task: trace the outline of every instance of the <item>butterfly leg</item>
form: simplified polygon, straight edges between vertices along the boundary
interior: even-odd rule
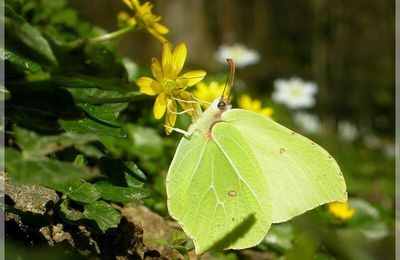
[[[176,115],[179,115],[187,113],[190,111],[195,111],[193,110],[195,109],[191,108],[180,112],[176,112],[172,111],[169,109],[168,108],[168,112]]]
[[[164,125],[164,127],[172,130],[182,134],[186,136],[190,136],[192,133],[193,132],[183,130],[178,128],[174,128],[166,125]]]

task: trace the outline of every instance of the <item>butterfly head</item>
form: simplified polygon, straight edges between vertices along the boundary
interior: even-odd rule
[[[217,109],[218,107],[219,111],[226,111],[231,109],[231,106],[228,99],[219,99],[217,105]]]

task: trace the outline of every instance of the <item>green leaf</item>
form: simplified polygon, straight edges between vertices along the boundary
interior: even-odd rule
[[[138,76],[139,71],[138,66],[137,64],[128,58],[124,57],[122,60],[122,62],[127,72],[128,76],[128,81],[132,81],[136,79]]]
[[[22,150],[23,158],[34,158],[43,157],[51,153],[62,150],[68,147],[76,145],[81,146],[85,144],[96,140],[96,135],[87,135],[72,133],[64,133],[60,135],[48,136],[41,136],[32,131],[29,131],[23,128],[15,127],[14,130],[14,135],[16,139],[16,142]]]
[[[61,217],[65,219],[66,221],[71,223],[78,222],[83,222],[83,218],[84,218],[83,212],[73,209],[70,209],[68,205],[68,200],[64,200],[61,204],[60,207],[60,211]]]
[[[11,149],[6,149],[5,159],[6,165],[6,169],[16,182],[35,184],[40,184],[44,186],[51,186],[55,184],[61,184],[71,180],[84,178],[90,176],[90,172],[84,167],[74,165],[70,163],[47,159],[29,160],[24,160],[18,159],[21,157],[19,153]]]
[[[118,127],[120,127],[120,124],[117,119],[114,113],[107,108],[106,106],[102,105],[96,105],[82,104],[84,105],[80,105],[80,106],[87,114],[89,118],[94,119],[102,123],[107,124],[111,126]]]
[[[142,170],[140,170],[136,164],[134,162],[130,161],[127,161],[123,163],[125,165],[127,169],[124,173],[126,182],[128,187],[142,187],[144,183],[142,182],[146,180],[146,177]]]
[[[272,225],[269,231],[265,237],[263,241],[263,243],[264,243],[275,250],[282,253],[292,248],[296,237],[296,233],[292,225],[288,223],[284,223],[282,224]]]
[[[42,68],[40,64],[36,63],[36,62],[22,56],[11,50],[9,50],[5,48],[0,48],[0,58],[9,62],[15,65],[22,70],[26,70],[33,73],[42,72]]]
[[[348,226],[358,230],[362,233],[368,238],[377,240],[382,238],[388,235],[389,231],[387,225],[383,221],[380,213],[373,205],[368,202],[361,199],[353,199],[355,198],[349,200],[350,207],[355,208],[356,212],[353,218],[348,222]]]
[[[104,232],[108,229],[113,227],[117,227],[119,223],[122,216],[121,215],[117,210],[112,207],[107,203],[103,201],[95,201],[97,202],[91,204],[85,205],[83,213],[85,217],[89,219],[93,219],[98,225],[102,232]]]
[[[41,133],[59,133],[61,129],[58,122],[58,119],[73,119],[82,118],[84,114],[82,110],[76,106],[70,93],[64,89],[59,88],[47,81],[43,82],[25,82],[21,84],[15,84],[9,83],[7,87],[11,95],[11,99],[7,100],[6,106],[7,108],[7,119],[15,123],[28,129],[34,130]]]
[[[125,134],[121,128],[119,123],[116,118],[113,112],[107,109],[107,107],[101,106],[97,106],[85,104],[85,105],[80,106],[85,110],[87,117],[76,121],[60,121],[61,126],[66,130],[77,133],[86,134],[94,134],[99,136],[102,135],[120,137],[125,137]]]
[[[103,201],[98,201],[84,206],[84,211],[82,212],[72,209],[68,208],[68,202],[64,201],[61,205],[60,210],[63,218],[68,221],[78,224],[85,221],[90,220],[94,221],[99,229],[104,233],[108,229],[117,227],[122,217],[121,214],[107,203]]]
[[[144,182],[146,178],[142,171],[132,162],[124,162],[118,159],[112,159],[108,157],[102,157],[99,161],[99,166],[102,174],[108,176],[110,182],[116,185],[123,187],[127,186],[130,187],[142,187]]]
[[[85,45],[84,50],[85,55],[86,59],[86,63],[90,66],[91,70],[97,72],[101,72],[108,76],[114,76],[120,78],[125,77],[126,79],[127,74],[121,60],[117,55],[116,51],[108,45],[104,43],[93,43],[88,41]]]
[[[50,65],[55,66],[57,65],[57,61],[49,44],[45,38],[42,35],[39,30],[34,27],[28,23],[14,18],[5,17],[5,30],[7,31],[6,46],[9,47],[13,47],[13,49],[18,49],[20,53],[24,53],[28,55],[32,58],[37,60],[40,62],[44,62]],[[6,8],[6,15],[10,14]]]
[[[68,91],[73,95],[74,99],[77,103],[85,103],[89,104],[102,105],[108,109],[113,112],[119,112],[127,108],[129,102],[135,102],[149,97],[138,92],[121,92],[108,90],[104,90],[95,88],[68,88]]]
[[[56,84],[62,87],[69,88],[96,88],[104,90],[122,92],[120,93],[138,92],[138,89],[136,85],[132,83],[128,83],[120,79],[112,78],[95,77],[91,76],[83,75],[76,75],[72,77],[60,76],[53,77],[53,79]]]
[[[106,181],[100,181],[93,185],[97,191],[101,194],[101,197],[107,200],[122,203],[137,202],[149,196],[150,193],[148,189],[143,188],[139,187],[123,187],[115,186],[110,183]]]
[[[125,124],[124,129],[127,134],[129,139],[133,141],[133,148],[132,148],[136,155],[140,157],[149,158],[156,158],[162,155],[163,151],[163,147],[162,140],[158,133],[154,129],[137,125],[131,124]]]
[[[177,250],[180,254],[185,257],[185,259],[189,260],[190,258],[188,254],[188,249],[184,246],[180,245],[176,245],[172,247]]]
[[[62,193],[67,196],[72,200],[84,203],[92,203],[99,199],[100,195],[98,191],[93,187],[93,185],[83,180],[73,180],[75,181],[70,181],[68,182],[55,185],[53,185],[50,187]]]
[[[75,148],[82,153],[89,157],[97,158],[98,159],[104,156],[105,156],[105,154],[102,150],[98,148],[96,144],[75,144]]]
[[[84,155],[80,154],[79,154],[75,157],[74,162],[74,164],[77,165],[84,165],[88,162],[87,161]]]
[[[320,242],[310,235],[306,233],[302,233],[298,238],[296,242],[294,247],[286,252],[284,260],[285,259],[289,260],[306,259],[313,259],[315,254],[317,253],[318,247],[320,243]]]

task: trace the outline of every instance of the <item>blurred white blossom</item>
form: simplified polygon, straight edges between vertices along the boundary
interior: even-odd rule
[[[272,98],[275,102],[284,104],[291,109],[295,109],[308,108],[314,106],[315,102],[315,95],[318,89],[317,85],[313,82],[308,82],[296,77],[293,77],[288,80],[280,79],[275,80],[274,85],[274,91],[272,94]]]
[[[358,136],[358,131],[356,126],[347,121],[342,121],[338,123],[338,130],[339,138],[343,140],[343,141],[350,142],[354,141]]]
[[[317,115],[315,115],[303,112],[297,112],[294,116],[294,120],[302,129],[304,131],[308,133],[314,133],[318,131],[320,127],[320,121]]]
[[[383,150],[385,154],[388,158],[393,159],[396,157],[396,147],[394,143],[386,143],[383,148]]]
[[[236,67],[241,68],[246,67],[246,66],[258,63],[260,59],[260,56],[258,52],[254,50],[250,49],[248,49],[245,45],[238,43],[235,44],[230,46],[224,44],[219,47],[215,55],[217,60],[222,63],[226,65],[226,60],[227,58],[231,58],[234,62],[236,66]]]
[[[371,149],[377,149],[382,146],[382,142],[376,135],[370,134],[365,136],[363,141],[365,146]]]

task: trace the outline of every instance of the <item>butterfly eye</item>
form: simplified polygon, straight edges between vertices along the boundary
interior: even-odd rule
[[[226,104],[225,101],[221,101],[223,100],[219,101],[219,103],[217,105],[218,108],[221,109],[225,108]]]

